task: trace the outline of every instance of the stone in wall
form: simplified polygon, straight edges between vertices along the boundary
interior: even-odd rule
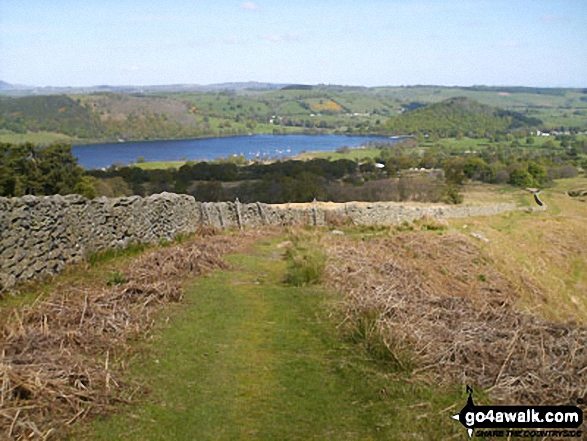
[[[518,209],[515,204],[499,204],[488,206],[408,206],[394,203],[346,204],[326,208],[318,204],[293,205],[243,204],[239,202],[207,203],[196,202],[192,196],[163,193],[144,198],[136,196],[112,199],[100,198],[89,200],[77,195],[40,197],[0,198],[0,290],[12,287],[18,282],[58,273],[68,264],[79,262],[92,252],[125,247],[132,243],[156,243],[162,239],[170,240],[179,234],[193,233],[200,225],[211,225],[225,229],[249,227],[300,225],[324,225],[327,210],[358,225],[391,225],[420,218],[426,215],[441,218],[490,215]]]
[[[164,193],[145,198],[133,197],[112,199],[98,198],[90,201],[77,195],[40,197],[28,196],[20,198],[0,198],[0,289],[6,289],[21,281],[37,278],[62,271],[66,264],[79,262],[90,252],[125,247],[132,243],[155,243],[162,239],[171,240],[178,234],[194,232],[199,224],[194,197]]]

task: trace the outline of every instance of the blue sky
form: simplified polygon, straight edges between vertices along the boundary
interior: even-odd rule
[[[174,84],[178,83],[201,84],[241,81],[289,83],[362,85],[366,86],[427,84],[448,85],[505,85],[587,87],[587,0],[462,0],[458,1],[394,0],[299,0],[295,1],[257,0],[244,1],[198,0],[0,0],[0,79],[12,83],[42,86],[61,86]]]

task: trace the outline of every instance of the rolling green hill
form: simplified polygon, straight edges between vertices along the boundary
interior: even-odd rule
[[[388,120],[383,129],[393,134],[422,134],[435,133],[442,137],[453,137],[464,134],[471,136],[482,137],[488,134],[501,133],[520,128],[528,128],[542,125],[542,120],[527,117],[517,112],[494,108],[466,98],[452,98],[447,100],[409,111]]]

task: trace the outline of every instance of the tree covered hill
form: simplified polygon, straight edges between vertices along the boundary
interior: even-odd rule
[[[520,128],[529,128],[542,125],[542,121],[536,118],[529,118],[517,112],[499,109],[484,105],[467,98],[452,98],[444,101],[415,109],[404,113],[388,120],[383,127],[384,131],[394,134],[429,134],[434,133],[441,137],[454,137],[460,134],[479,137],[501,133]]]
[[[15,99],[11,98],[0,98],[0,128],[16,133],[37,132],[42,131],[60,133],[74,137],[85,138],[100,138],[105,131],[98,117],[87,108],[81,105],[79,101],[64,95],[54,96],[32,96]]]

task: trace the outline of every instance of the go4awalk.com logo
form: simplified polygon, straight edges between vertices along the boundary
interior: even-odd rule
[[[466,404],[458,414],[452,416],[452,419],[459,421],[467,430],[469,437],[475,436],[490,437],[523,437],[582,438],[582,430],[577,430],[583,422],[583,412],[578,406],[478,406],[474,404],[472,396],[473,390],[467,385],[468,400]]]

